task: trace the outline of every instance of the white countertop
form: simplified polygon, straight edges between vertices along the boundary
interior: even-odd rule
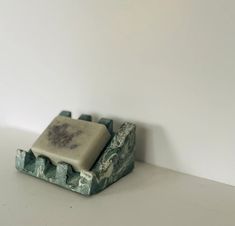
[[[187,175],[137,162],[135,170],[127,176],[100,193],[90,197],[84,197],[80,195],[43,181],[15,171],[14,163],[15,149],[23,144],[29,142],[29,144],[36,138],[35,134],[24,133],[18,130],[0,128],[0,139],[0,178],[1,182],[0,191],[0,226],[63,226],[68,225],[91,226],[133,226],[143,225],[150,226],[172,226],[235,226],[235,187],[230,186],[207,180]]]

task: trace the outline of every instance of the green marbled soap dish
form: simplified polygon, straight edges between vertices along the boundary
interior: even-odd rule
[[[117,132],[113,132],[113,121],[109,119],[101,118],[98,123],[93,123],[90,115],[81,115],[78,120],[80,124],[76,126],[72,126],[78,122],[71,118],[71,112],[67,111],[62,111],[59,115],[48,127],[42,134],[29,151],[17,149],[16,160],[16,169],[24,173],[60,186],[69,190],[88,196],[99,192],[103,190],[107,187],[132,171],[134,167],[134,160],[135,134],[136,126],[132,123],[126,122],[121,125]],[[84,144],[83,140],[87,138],[87,134],[93,138],[89,143],[89,139]],[[98,153],[96,147],[103,148]],[[49,149],[48,153],[39,150]],[[84,147],[85,152],[82,152],[80,147]],[[73,158],[78,158],[78,161],[73,161]],[[106,131],[101,127],[103,126],[108,130]],[[89,126],[90,130],[85,131]],[[81,127],[85,129],[77,130]],[[94,146],[96,150],[91,150]],[[66,155],[61,157],[61,153]],[[79,158],[85,160],[81,162]],[[47,140],[44,139],[47,134]],[[92,154],[85,155],[90,152]],[[87,122],[89,124],[83,124]],[[80,143],[78,142],[80,137]],[[93,147],[91,144],[93,142]]]

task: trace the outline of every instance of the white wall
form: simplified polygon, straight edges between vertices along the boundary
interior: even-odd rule
[[[82,112],[115,118],[119,122],[123,120],[132,120],[138,124],[137,158],[147,162],[191,174],[235,185],[235,25],[235,2],[227,0],[118,0],[81,1],[77,0],[0,0],[0,123],[2,127],[14,127],[39,133],[61,109],[71,109],[77,115]]]

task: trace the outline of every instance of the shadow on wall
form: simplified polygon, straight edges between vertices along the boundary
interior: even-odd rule
[[[140,161],[147,162],[152,164],[156,164],[160,166],[165,167],[167,168],[169,165],[174,168],[178,168],[179,166],[179,160],[176,155],[172,144],[164,128],[158,125],[142,123],[143,122],[135,122],[137,127],[136,146],[136,159]]]

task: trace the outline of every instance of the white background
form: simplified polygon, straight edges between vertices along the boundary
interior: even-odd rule
[[[60,110],[67,109],[72,110],[76,118],[80,113],[92,113],[97,118],[101,116],[111,117],[116,120],[116,128],[123,120],[131,120],[138,125],[137,158],[156,165],[230,184],[235,186],[235,43],[235,2],[227,0],[123,0],[90,1],[70,0],[0,0],[0,115],[1,137],[6,136],[5,130],[16,128],[23,132],[30,131],[40,133]]]

